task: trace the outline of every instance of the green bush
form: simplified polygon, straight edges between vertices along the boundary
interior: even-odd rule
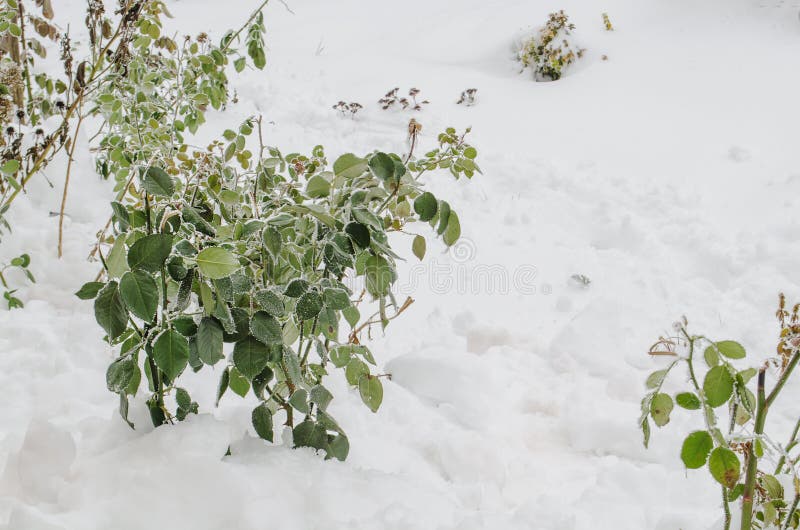
[[[736,366],[748,355],[740,343],[731,340],[713,341],[701,335],[689,335],[685,319],[675,325],[677,335],[659,339],[650,349],[649,355],[671,359],[665,368],[653,372],[647,379],[648,392],[643,401],[639,424],[643,431],[645,447],[650,442],[651,422],[662,428],[670,422],[675,406],[700,415],[705,427],[687,435],[681,447],[680,457],[687,469],[706,468],[721,488],[725,530],[731,526],[731,503],[740,501],[742,530],[754,528],[799,528],[800,477],[795,450],[800,444],[800,417],[785,445],[776,442],[766,429],[767,416],[800,361],[800,305],[796,305],[790,313],[785,308],[785,298],[781,295],[778,316],[781,326],[777,357],[770,359],[758,368]],[[665,380],[679,367],[685,368],[685,376],[679,379],[689,385],[673,395],[664,391]],[[766,392],[767,371],[774,372],[775,382],[771,390]],[[792,483],[793,492],[786,492],[783,483]],[[748,387],[755,377],[755,392]]]
[[[568,39],[576,26],[568,21],[568,16],[563,10],[556,13],[551,13],[545,25],[539,29],[537,33],[521,42],[517,51],[517,59],[522,65],[523,69],[531,69],[537,81],[557,80],[561,78],[566,67],[582,56],[585,50],[579,48],[575,49]]]

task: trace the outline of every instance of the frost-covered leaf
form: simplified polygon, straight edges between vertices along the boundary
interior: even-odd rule
[[[235,343],[233,351],[233,363],[240,373],[250,380],[261,372],[267,364],[269,360],[269,352],[266,345],[253,337],[248,337]]]
[[[168,330],[159,335],[153,345],[153,359],[158,367],[169,379],[174,381],[187,366],[189,357],[189,352],[188,339],[176,331],[172,330]]]
[[[128,315],[127,310],[120,294],[117,281],[110,281],[99,292],[95,300],[94,309],[96,319],[98,323],[107,333],[109,339],[113,340],[120,336],[127,328]]]
[[[172,249],[172,235],[168,234],[152,234],[143,237],[134,242],[128,251],[127,259],[128,265],[131,270],[141,269],[153,273],[158,273],[164,264]]]
[[[223,351],[223,329],[220,323],[212,317],[203,317],[200,322],[197,333],[197,345],[198,355],[202,362],[208,365],[212,366],[224,358]]]
[[[271,442],[273,441],[273,420],[271,412],[264,402],[252,410],[252,417],[252,423],[257,434],[261,438]]]
[[[152,323],[155,316],[159,301],[159,289],[152,275],[144,270],[136,270],[125,273],[120,280],[119,287],[120,293],[127,308],[132,314],[148,323]]]
[[[207,247],[199,252],[196,259],[199,268],[202,274],[211,279],[217,279],[226,278],[241,267],[240,263],[232,252],[220,247]]]

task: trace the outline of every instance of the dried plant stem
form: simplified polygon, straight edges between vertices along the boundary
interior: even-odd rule
[[[65,208],[68,195],[68,189],[70,181],[71,171],[74,159],[74,155],[78,140],[79,131],[84,118],[83,114],[79,112],[78,118],[73,136],[71,144],[68,151],[68,158],[64,185],[59,213],[58,234],[58,257],[61,258],[63,254],[63,225]]]

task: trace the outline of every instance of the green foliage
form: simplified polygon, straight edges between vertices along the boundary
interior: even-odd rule
[[[262,439],[273,440],[274,414],[285,414],[284,424],[292,428],[294,444],[324,451],[328,458],[345,459],[350,443],[336,421],[325,411],[334,397],[324,384],[332,369],[338,367],[369,409],[377,412],[383,400],[383,374],[376,372],[373,355],[359,339],[375,325],[384,328],[411,303],[397,304],[391,291],[399,256],[392,248],[388,234],[420,227],[452,246],[461,234],[457,215],[448,204],[423,189],[422,174],[445,168],[456,178],[475,175],[477,151],[451,128],[438,136],[438,147],[418,158],[390,153],[343,154],[331,166],[321,145],[308,154],[284,154],[260,143],[251,151],[261,121],[252,117],[204,149],[187,147],[177,133],[157,141],[154,130],[142,155],[132,132],[142,126],[140,113],[127,114],[122,155],[107,165],[109,176],[127,185],[113,206],[113,234],[107,235],[106,281],[89,283],[78,293],[87,300],[96,292],[95,311],[111,342],[121,347],[121,360],[129,359],[145,373],[153,421],[159,424],[182,418],[195,409],[184,395],[184,406],[171,410],[165,398],[189,366],[195,371],[224,363],[217,394],[221,400],[229,389],[242,396],[251,392],[262,402],[252,413],[253,428]],[[362,280],[378,311],[362,319],[358,305],[371,302],[355,295],[343,280]],[[115,376],[110,390],[129,396],[131,386]],[[419,257],[426,238],[418,233],[411,247]],[[110,265],[121,260],[130,270],[121,274]]]
[[[715,342],[701,335],[689,335],[685,319],[676,324],[677,336],[660,339],[650,350],[650,355],[671,359],[667,366],[651,373],[646,382],[648,391],[642,402],[642,413],[639,419],[646,447],[649,441],[651,419],[659,428],[667,424],[673,409],[673,397],[664,391],[667,380],[677,366],[685,366],[687,377],[678,382],[688,381],[688,388],[675,394],[674,402],[687,411],[696,411],[706,428],[690,433],[683,442],[679,456],[688,470],[707,467],[709,474],[723,489],[725,530],[729,529],[731,522],[730,503],[741,499],[742,529],[777,527],[787,529],[800,527],[800,516],[797,511],[800,494],[800,471],[790,451],[799,446],[800,418],[786,445],[779,444],[770,438],[765,429],[768,411],[791,375],[800,358],[800,306],[796,306],[791,314],[784,309],[785,303],[782,296],[778,314],[781,325],[781,337],[777,349],[779,357],[756,369],[735,367],[732,362],[746,359],[747,353],[740,343],[729,340]],[[786,475],[794,485],[793,502],[787,502],[782,483],[776,476]],[[775,367],[777,380],[771,391],[767,393],[765,382],[768,365]],[[777,466],[772,470],[766,471],[767,456],[777,457]],[[755,392],[746,386],[757,376]],[[702,351],[703,361],[698,362],[697,354]]]
[[[35,278],[29,269],[31,262],[29,254],[22,254],[14,258],[7,264],[0,265],[0,282],[4,290],[3,296],[9,309],[24,308],[23,302],[14,295],[17,289],[11,289],[7,275],[9,270],[15,270],[21,272],[31,283],[35,283]]]
[[[531,68],[537,81],[550,80],[554,81],[560,79],[566,67],[582,56],[585,50],[579,49],[573,50],[573,46],[568,39],[575,27],[570,21],[564,10],[549,14],[547,23],[537,31],[538,32],[521,43],[517,52],[517,59],[522,65],[523,69]]]

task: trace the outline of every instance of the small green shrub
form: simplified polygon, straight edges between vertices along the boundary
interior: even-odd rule
[[[650,349],[650,355],[669,358],[671,362],[664,368],[653,372],[647,379],[648,392],[642,402],[642,412],[639,422],[647,447],[650,436],[650,420],[658,427],[666,426],[677,406],[702,416],[704,428],[688,434],[681,447],[680,457],[687,469],[707,468],[711,475],[721,486],[724,528],[728,530],[731,524],[731,503],[740,501],[742,530],[769,528],[793,529],[800,527],[800,478],[797,453],[793,452],[800,444],[800,417],[796,423],[787,443],[782,446],[766,430],[767,416],[800,361],[800,305],[795,305],[790,314],[785,308],[785,300],[782,294],[777,314],[781,328],[777,349],[778,355],[757,368],[736,366],[746,358],[746,351],[739,343],[731,340],[713,341],[701,335],[689,335],[685,318],[675,325],[677,335],[659,339]],[[678,378],[680,382],[687,381],[689,386],[672,395],[662,390],[666,380],[679,367],[685,368],[684,376]],[[771,390],[766,392],[767,371],[774,372],[775,382]],[[792,484],[792,492],[785,491],[784,483]],[[755,378],[755,392],[748,387]]]
[[[477,151],[451,128],[439,135],[439,147],[418,158],[378,152],[360,156],[345,153],[330,166],[323,147],[318,145],[309,155],[286,154],[262,144],[261,119],[251,118],[203,150],[183,145],[176,153],[152,138],[147,156],[125,167],[127,200],[114,202],[109,254],[98,253],[104,265],[105,280],[87,283],[77,294],[84,299],[94,299],[95,315],[109,342],[120,347],[120,356],[108,368],[107,387],[120,395],[122,416],[127,418],[128,397],[145,384],[154,425],[180,420],[199,409],[178,381],[187,366],[195,371],[224,362],[217,401],[229,390],[243,396],[251,392],[262,402],[252,413],[253,426],[261,438],[272,440],[274,414],[282,410],[297,447],[310,445],[330,457],[345,459],[350,446],[347,437],[326,409],[333,396],[323,384],[332,367],[339,368],[370,409],[376,412],[383,398],[382,374],[375,371],[376,360],[359,338],[375,324],[384,327],[411,304],[410,299],[399,305],[391,293],[397,257],[387,236],[391,232],[406,232],[417,223],[427,224],[450,246],[460,237],[459,217],[449,204],[424,191],[420,177],[431,170],[446,169],[456,178],[475,175]],[[363,278],[366,292],[377,301],[376,313],[361,316],[362,301],[342,282],[346,278]],[[419,254],[421,234],[413,242],[415,254]],[[253,152],[248,146],[256,137],[259,146]],[[167,404],[171,394],[177,407]]]
[[[24,307],[23,302],[14,296],[16,289],[11,289],[6,274],[9,269],[15,269],[22,272],[30,282],[35,283],[35,279],[29,268],[30,262],[30,258],[28,254],[23,254],[12,259],[8,264],[0,265],[0,282],[5,290],[3,296],[7,303],[9,309],[20,308]]]
[[[583,55],[585,50],[580,48],[574,49],[574,45],[570,43],[568,38],[576,27],[568,21],[568,16],[563,10],[556,13],[551,13],[545,25],[534,35],[522,41],[517,52],[517,59],[522,65],[523,69],[532,69],[536,81],[557,80],[561,78],[565,69]]]

